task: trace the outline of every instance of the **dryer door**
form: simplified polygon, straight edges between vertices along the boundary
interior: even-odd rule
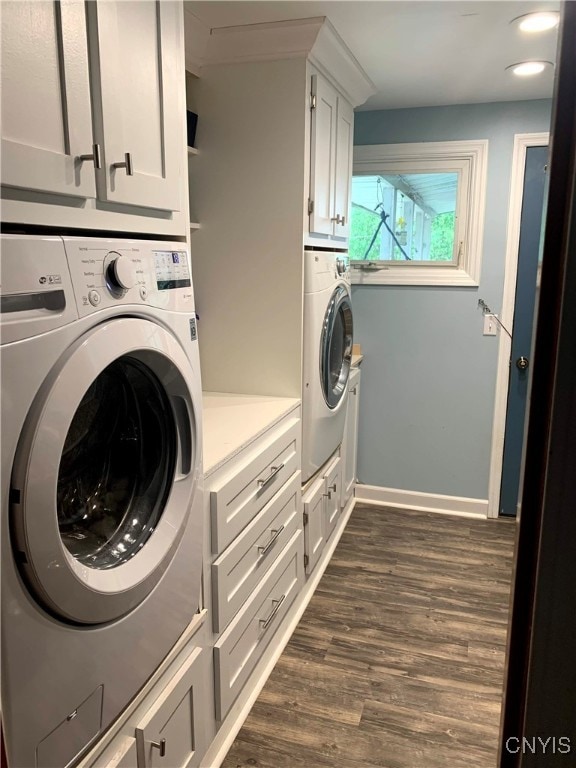
[[[329,408],[334,409],[342,399],[345,393],[350,369],[353,339],[353,322],[349,291],[341,284],[336,288],[331,297],[324,319],[321,338],[320,351],[320,371],[323,395]]]
[[[11,515],[17,559],[34,596],[53,613],[71,622],[91,624],[110,621],[128,613],[150,593],[168,567],[183,534],[199,474],[200,451],[192,393],[197,389],[189,359],[174,336],[151,321],[121,317],[91,329],[60,359],[33,406],[21,436],[12,478]]]

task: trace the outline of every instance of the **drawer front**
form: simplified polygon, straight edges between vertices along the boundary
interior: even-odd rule
[[[203,682],[202,665],[207,657],[203,655],[201,648],[196,648],[180,668],[136,727],[136,738],[138,758],[138,768],[160,768],[165,765],[174,768],[191,768],[198,765],[205,748],[205,733],[203,715],[205,708],[203,704]]]
[[[286,547],[275,565],[267,575],[259,588],[241,613],[237,615],[228,628],[214,646],[216,708],[216,719],[222,721],[246,682],[300,590],[303,579],[303,542],[302,531],[300,528]]]
[[[215,632],[221,632],[254,591],[265,575],[273,565],[276,559],[301,524],[301,501],[300,472],[296,472],[288,482],[272,499],[212,565],[213,627]]]
[[[95,762],[91,764],[90,768],[134,768],[138,765],[137,760],[137,751],[135,738],[123,735],[116,738],[111,746],[106,749],[104,753],[97,758]]]
[[[326,482],[325,529],[326,539],[328,539],[335,527],[341,511],[341,459],[339,456],[334,458],[325,473]]]
[[[271,499],[278,490],[301,467],[300,442],[301,424],[298,418],[289,418],[254,443],[245,453],[245,458],[233,462],[234,469],[210,489],[210,506],[212,537],[212,552],[221,554],[225,548],[246,526]]]

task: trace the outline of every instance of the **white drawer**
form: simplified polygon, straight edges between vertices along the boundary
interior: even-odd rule
[[[215,632],[221,632],[254,591],[294,533],[301,525],[301,499],[300,472],[296,472],[288,482],[272,499],[212,565],[213,627]]]
[[[210,488],[210,508],[212,543],[212,552],[222,553],[225,548],[246,526],[268,502],[301,465],[300,448],[301,423],[299,419],[292,417],[283,421],[257,440],[236,459],[231,460],[229,471],[224,471]]]
[[[204,710],[202,702],[204,677],[202,668],[205,658],[202,654],[202,648],[196,648],[178,670],[136,727],[136,740],[138,756],[138,768],[161,768],[166,765],[172,768],[191,768],[198,765],[206,747],[203,715]]]
[[[341,511],[341,460],[340,456],[336,456],[330,463],[325,472],[326,493],[325,514],[325,538],[328,539],[335,527]]]
[[[246,682],[300,589],[303,578],[303,541],[302,530],[298,529],[273,567],[268,573],[257,591],[243,609],[234,619],[214,647],[216,708],[216,717],[221,722]]]

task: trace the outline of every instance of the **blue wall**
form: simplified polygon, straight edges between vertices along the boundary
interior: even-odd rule
[[[434,141],[488,139],[488,172],[482,268],[479,288],[380,286],[354,286],[353,291],[355,341],[361,343],[365,357],[362,370],[358,457],[358,482],[384,487],[482,499],[487,499],[496,374],[498,337],[483,337],[483,316],[477,304],[480,297],[499,315],[502,303],[510,179],[514,134],[549,130],[550,100],[423,108],[355,113],[355,145]]]

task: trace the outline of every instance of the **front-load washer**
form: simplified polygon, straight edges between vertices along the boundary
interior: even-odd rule
[[[302,437],[302,479],[304,483],[317,472],[338,448],[343,439],[347,392],[347,385],[351,361],[353,337],[353,321],[350,290],[349,268],[346,253],[306,250],[304,254],[304,323],[302,413],[303,432]]]
[[[115,719],[159,667],[200,609],[202,542],[201,421],[201,386],[190,256],[180,243],[6,235],[2,237],[1,327],[2,341],[1,551],[2,601],[2,718],[8,765],[65,768]]]

